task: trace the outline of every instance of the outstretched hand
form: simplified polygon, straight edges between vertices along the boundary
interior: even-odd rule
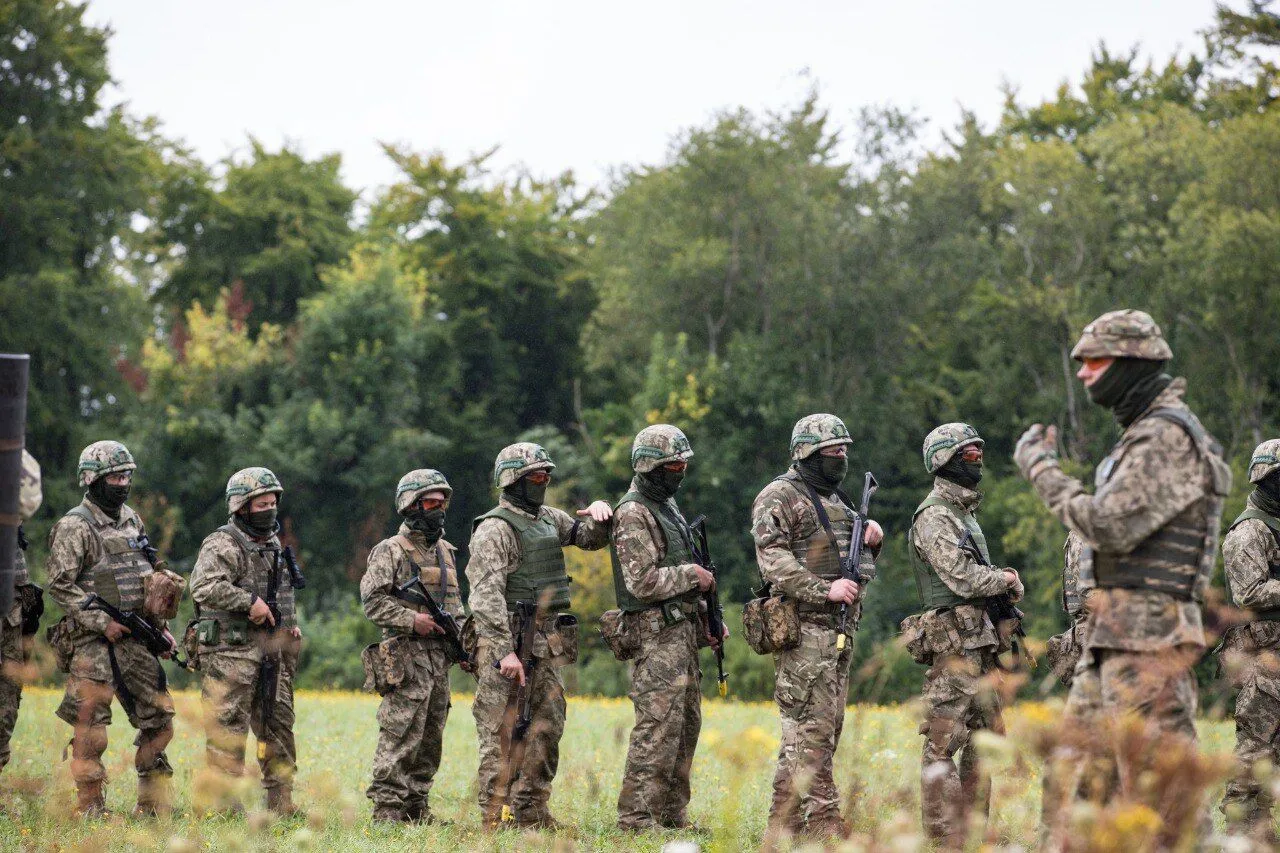
[[[600,523],[608,521],[613,516],[613,508],[605,501],[601,500],[597,500],[584,509],[577,510],[576,514],[581,517],[589,517],[594,521]]]
[[[1058,461],[1057,440],[1057,426],[1046,426],[1035,424],[1025,431],[1015,447],[1014,460],[1024,478],[1031,479],[1033,475],[1042,464],[1057,465]]]

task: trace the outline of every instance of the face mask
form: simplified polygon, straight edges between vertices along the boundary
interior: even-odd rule
[[[964,488],[974,489],[980,482],[983,475],[983,463],[979,461],[970,462],[965,460],[958,453],[938,471],[938,475]]]
[[[797,468],[802,478],[820,494],[830,496],[843,480],[848,470],[848,457],[823,456],[819,453],[814,453],[797,463]]]
[[[406,524],[410,529],[423,535],[430,544],[434,544],[442,536],[446,510],[442,507],[426,511],[419,506],[410,511],[406,516]]]
[[[107,513],[115,516],[125,504],[130,491],[131,485],[109,485],[104,477],[94,481],[89,488],[90,499]]]
[[[683,471],[670,471],[660,466],[654,470],[637,475],[638,488],[645,497],[658,502],[664,502],[674,496],[678,490],[687,472]]]
[[[1275,515],[1280,515],[1280,472],[1268,476],[1255,485],[1257,496],[1256,501],[1263,510]]]
[[[267,536],[274,532],[276,525],[278,509],[274,507],[270,509],[250,512],[245,515],[246,526],[255,534],[261,536]]]
[[[820,456],[821,462],[821,476],[834,488],[838,487],[847,475],[849,467],[849,461],[847,457]]]
[[[547,487],[550,481],[535,485],[530,482],[527,476],[523,476],[504,490],[509,500],[519,508],[531,514],[536,514],[544,503]]]
[[[1166,362],[1131,358],[1117,358],[1094,383],[1086,388],[1087,394],[1094,403],[1105,408],[1116,410],[1118,417],[1122,408],[1134,418],[1167,383],[1160,384],[1158,379]],[[1153,387],[1155,393],[1145,393]],[[1139,411],[1128,411],[1138,407]]]

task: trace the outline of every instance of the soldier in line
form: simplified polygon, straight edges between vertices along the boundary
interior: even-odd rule
[[[1055,428],[1032,425],[1018,442],[1014,460],[1051,512],[1082,538],[1081,584],[1091,587],[1086,634],[1067,705],[1065,736],[1047,768],[1045,811],[1049,845],[1063,844],[1070,830],[1068,802],[1082,792],[1106,803],[1116,792],[1150,806],[1163,820],[1158,845],[1172,848],[1192,835],[1203,813],[1194,790],[1170,796],[1141,780],[1159,763],[1195,760],[1197,691],[1191,667],[1205,648],[1200,602],[1212,572],[1224,496],[1229,492],[1231,477],[1218,446],[1184,402],[1186,380],[1172,378],[1162,370],[1173,354],[1155,322],[1145,311],[1123,310],[1106,313],[1085,328],[1071,355],[1082,362],[1078,375],[1092,401],[1111,410],[1124,432],[1109,456],[1098,466],[1094,494],[1059,468]],[[1142,722],[1139,736],[1146,745],[1117,749],[1115,739],[1099,735],[1106,725],[1122,719]],[[1178,780],[1158,773],[1165,786]]]
[[[1086,600],[1089,589],[1080,586],[1080,561],[1084,546],[1083,540],[1074,531],[1069,533],[1063,547],[1062,598],[1063,609],[1072,623],[1067,630],[1049,639],[1046,652],[1046,658],[1053,675],[1057,676],[1064,686],[1070,687],[1075,667],[1083,651],[1081,644],[1087,616]]]
[[[924,648],[916,658],[929,665],[923,690],[924,720],[919,731],[925,736],[921,768],[921,806],[925,832],[947,849],[961,850],[966,842],[969,818],[976,806],[985,817],[989,810],[990,785],[979,766],[972,736],[977,729],[1004,733],[1000,702],[998,653],[1003,650],[1000,635],[987,612],[986,598],[1008,593],[1016,602],[1025,592],[1016,570],[992,566],[986,541],[976,516],[983,496],[977,488],[983,476],[983,440],[974,428],[965,423],[946,423],[926,435],[922,452],[926,470],[935,477],[931,492],[915,511],[907,545],[924,612],[903,622],[904,633],[923,638]]]
[[[523,828],[557,829],[559,825],[549,813],[548,802],[557,768],[566,707],[561,667],[577,660],[577,621],[570,613],[569,583],[562,548],[571,545],[591,551],[607,546],[613,509],[601,499],[576,513],[577,518],[543,503],[554,465],[543,447],[524,441],[504,448],[495,461],[494,485],[502,491],[497,506],[475,520],[466,571],[470,586],[469,604],[479,644],[477,664],[478,683],[473,708],[479,739],[478,800],[485,827],[497,826],[502,805],[512,808],[516,824]],[[511,614],[520,600],[537,603],[537,626],[532,645],[531,723],[521,766],[504,768],[501,732],[512,687],[525,684],[525,671],[514,649]],[[509,803],[494,801],[494,787],[506,775]]]
[[[374,805],[374,821],[434,823],[427,798],[440,762],[444,732],[450,706],[449,668],[455,662],[437,624],[423,607],[396,597],[395,590],[417,577],[442,610],[461,620],[462,610],[454,546],[444,538],[444,523],[452,489],[443,474],[433,469],[418,469],[403,475],[396,488],[395,507],[402,521],[396,534],[373,547],[360,586],[364,614],[382,629],[383,639],[377,653],[399,683],[388,685],[377,715],[379,736],[367,795]]]
[[[847,450],[851,442],[845,423],[832,414],[813,414],[797,421],[790,442],[791,468],[766,486],[754,500],[752,530],[760,573],[773,592],[795,601],[801,626],[798,647],[775,653],[776,690],[782,733],[769,819],[770,833],[803,832],[815,837],[844,837],[849,829],[839,811],[840,795],[833,777],[833,761],[843,724],[853,644],[837,649],[841,605],[849,606],[850,625],[860,619],[862,590],[856,582],[839,577],[841,562],[848,555],[855,510],[839,488],[848,470]],[[866,545],[859,571],[867,579],[875,576],[874,558],[884,535],[879,525],[871,521],[863,538]]]
[[[694,454],[685,435],[677,427],[661,424],[644,428],[634,439],[631,456],[634,477],[628,490],[614,508],[611,552],[615,593],[628,632],[633,634],[639,649],[632,660],[630,697],[636,711],[618,803],[618,826],[625,831],[689,827],[690,772],[701,726],[699,647],[705,633],[700,614],[701,594],[714,586],[714,575],[692,561],[693,533],[674,499]]]
[[[14,601],[9,613],[0,619],[0,772],[9,763],[11,738],[18,716],[26,663],[28,659],[42,604],[40,590],[31,581],[25,557],[26,539],[20,523],[14,578]],[[22,453],[22,465],[19,500],[19,514],[23,522],[31,518],[42,502],[40,468],[35,459],[24,449]]]
[[[222,775],[228,797],[218,806],[236,812],[244,809],[230,790],[243,774],[247,734],[251,728],[256,738],[267,808],[283,816],[296,813],[291,791],[297,762],[294,729],[293,685],[301,639],[297,623],[294,593],[279,541],[278,504],[284,489],[274,474],[264,467],[252,467],[235,472],[228,481],[225,494],[230,516],[228,522],[203,540],[191,577],[191,597],[195,600],[206,736],[206,758],[211,769]],[[264,656],[278,657],[274,701],[270,701],[270,686],[262,683]],[[274,587],[280,619],[278,623],[268,603]]]
[[[1280,729],[1280,438],[1261,443],[1252,454],[1248,474],[1254,487],[1243,513],[1233,522],[1223,542],[1227,591],[1232,605],[1251,611],[1252,622],[1230,629],[1221,648],[1223,667],[1239,692],[1235,703],[1237,773],[1228,783],[1221,805],[1230,832],[1245,834],[1269,850],[1279,842],[1272,828],[1274,797],[1270,780],[1258,773],[1258,763],[1264,761],[1280,768],[1280,747],[1274,737]]]
[[[135,764],[139,779],[136,814],[147,816],[169,811],[173,797],[169,785],[173,772],[164,751],[173,736],[174,707],[161,662],[123,626],[101,611],[81,609],[81,602],[94,592],[119,609],[144,615],[174,644],[165,622],[143,611],[156,572],[139,546],[145,531],[141,517],[126,503],[136,465],[127,447],[116,441],[98,441],[83,449],[77,467],[79,484],[87,489],[83,501],[57,522],[50,532],[47,565],[49,593],[67,614],[51,631],[51,642],[67,675],[66,692],[56,714],[74,728],[71,770],[77,789],[77,813],[87,816],[105,815],[106,772],[103,762],[113,696],[118,698],[137,734]]]

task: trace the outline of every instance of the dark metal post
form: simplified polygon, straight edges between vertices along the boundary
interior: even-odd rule
[[[25,429],[29,367],[29,356],[25,354],[0,354],[0,619],[10,611],[14,598],[13,584],[18,544],[18,528],[20,524],[19,502]]]

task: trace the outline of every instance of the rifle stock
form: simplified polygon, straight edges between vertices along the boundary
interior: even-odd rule
[[[858,583],[861,592],[864,586],[870,580],[862,575],[859,568],[864,549],[864,541],[869,512],[870,500],[878,488],[878,482],[872,473],[868,471],[864,476],[864,484],[860,499],[860,505],[855,515],[851,532],[850,548],[847,558],[841,565],[841,577]],[[837,651],[843,651],[848,642],[848,613],[850,605],[842,603],[840,611],[839,633],[837,639]]]
[[[532,721],[531,709],[533,675],[537,662],[532,653],[537,620],[537,605],[531,601],[518,601],[515,605],[516,626],[515,651],[520,660],[524,675],[524,683],[513,682],[504,714],[504,732],[501,740],[503,764],[489,807],[490,815],[497,811],[501,822],[510,823],[516,819],[510,804],[510,792],[524,759],[527,735]],[[495,661],[493,666],[498,669],[499,663]]]
[[[697,537],[693,553],[695,562],[713,575],[715,582],[709,590],[702,595],[706,605],[708,630],[717,667],[717,691],[722,698],[727,696],[727,675],[724,664],[724,632],[723,609],[719,599],[719,572],[710,555],[706,529],[706,516],[699,516],[689,525]]]

